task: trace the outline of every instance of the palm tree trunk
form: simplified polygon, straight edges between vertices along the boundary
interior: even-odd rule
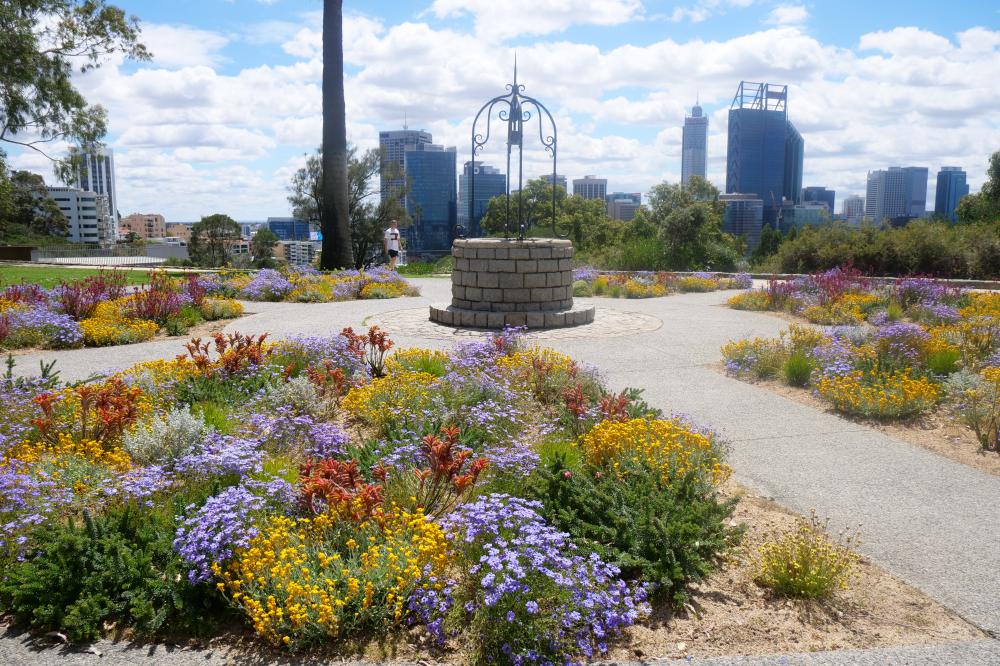
[[[343,71],[343,37],[342,0],[324,0],[323,29],[323,149],[322,153],[324,213],[321,222],[323,237],[321,264],[324,269],[339,269],[353,267],[348,198],[348,173],[345,101]]]

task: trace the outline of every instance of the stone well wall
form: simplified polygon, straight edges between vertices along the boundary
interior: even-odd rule
[[[516,240],[484,238],[456,240],[453,244],[452,302],[450,306],[431,305],[430,320],[446,325],[485,328],[501,328],[505,326],[526,326],[530,328],[544,328],[578,325],[593,322],[594,307],[574,307],[572,293],[572,259],[574,251],[570,240],[554,239],[534,239]]]

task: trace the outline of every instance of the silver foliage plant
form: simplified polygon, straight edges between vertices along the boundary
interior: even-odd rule
[[[137,463],[147,465],[174,459],[187,453],[213,431],[212,427],[205,423],[201,417],[191,413],[187,407],[181,407],[157,416],[147,423],[125,434],[123,441],[124,448]]]

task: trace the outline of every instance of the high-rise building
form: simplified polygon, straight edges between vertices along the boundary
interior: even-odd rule
[[[579,195],[586,199],[595,199],[606,200],[607,190],[607,179],[599,178],[594,175],[587,175],[582,178],[573,180],[573,195]]]
[[[697,103],[692,109],[692,115],[685,118],[682,137],[682,184],[686,185],[692,175],[707,178],[707,139],[708,117],[703,115],[702,107]]]
[[[831,222],[831,215],[826,203],[822,201],[810,201],[797,204],[786,200],[782,207],[779,229],[785,234],[793,228],[800,229],[805,226],[818,226]]]
[[[54,200],[68,221],[68,230],[67,239],[72,242],[94,243],[104,245],[112,243],[116,237],[116,227],[106,196],[95,192],[72,187],[47,187],[48,196]]]
[[[405,129],[390,131],[380,131],[379,140],[381,156],[380,167],[380,187],[382,200],[388,200],[391,191],[400,191],[406,185],[404,156],[406,151],[416,146],[432,143],[432,134],[421,130],[414,130]]]
[[[458,224],[465,228],[467,237],[478,237],[482,235],[480,221],[486,213],[491,198],[506,195],[506,176],[496,168],[479,162],[466,161],[464,165],[463,173],[459,177],[459,203],[457,213]],[[470,192],[470,178],[475,168],[475,187],[473,208],[471,221],[469,216]]]
[[[162,215],[156,214],[151,214],[133,213],[121,219],[118,226],[119,230],[119,237],[124,237],[130,233],[134,233],[141,239],[160,238],[166,236],[166,224],[165,219]]]
[[[71,148],[70,153],[79,158],[71,186],[105,196],[109,212],[116,227],[119,219],[113,150],[102,144],[95,144],[91,149]]]
[[[828,211],[831,216],[835,213],[835,190],[830,190],[825,187],[813,186],[803,188],[802,202],[806,203],[811,202],[822,202],[826,203]]]
[[[842,212],[844,217],[848,224],[857,226],[865,215],[865,198],[854,195],[844,198]]]
[[[457,222],[457,194],[456,177],[457,151],[455,147],[446,148],[432,144],[417,144],[406,150],[404,154],[404,169],[410,184],[410,190],[406,198],[406,212],[413,221],[407,232],[408,252],[410,256],[442,256],[450,252]]]
[[[276,235],[279,241],[310,241],[310,236],[311,227],[308,221],[292,217],[268,217],[266,225],[269,230]]]
[[[763,220],[765,224],[775,225],[783,199],[800,203],[804,152],[804,140],[787,117],[787,86],[741,81],[729,112],[728,131],[726,193],[755,194],[764,204]]]
[[[726,203],[723,228],[726,232],[745,237],[749,250],[753,250],[759,244],[763,221],[764,208],[762,200],[754,194],[728,193],[719,196],[719,200]]]
[[[969,193],[969,187],[967,183],[967,173],[960,167],[942,166],[937,176],[935,204],[935,216],[949,219],[953,223],[957,221],[956,209],[960,200]]]
[[[888,169],[868,172],[865,217],[873,222],[879,223],[888,220],[898,224],[907,220],[923,216],[926,210],[926,192],[928,173],[927,167],[889,167]]]
[[[568,186],[567,177],[564,175],[556,174],[555,179],[555,183],[561,187],[568,192]],[[539,177],[551,186],[553,179],[552,174],[546,174]]]
[[[607,195],[607,214],[612,219],[626,221],[630,221],[641,206],[641,193],[634,193],[614,192]]]

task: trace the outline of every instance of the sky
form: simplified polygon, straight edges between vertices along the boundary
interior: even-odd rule
[[[935,177],[940,165],[965,167],[973,193],[982,186],[990,153],[1000,148],[1000,11],[995,0],[814,0],[810,3],[780,0],[450,0],[374,1],[344,0],[345,79],[348,139],[362,150],[378,146],[378,130],[408,128],[430,131],[436,143],[457,147],[459,164],[468,160],[474,114],[509,83],[516,51],[519,82],[552,112],[558,129],[558,171],[571,179],[591,173],[608,179],[608,191],[647,192],[655,183],[680,181],[682,122],[697,98],[709,117],[708,178],[724,188],[727,113],[740,79],[788,85],[788,116],[806,140],[803,185],[835,188],[838,213],[845,195],[864,194],[867,171],[892,166],[929,167],[928,208],[933,206]],[[139,19],[152,62],[135,63],[116,58],[74,80],[89,102],[102,104],[109,112],[108,144],[115,150],[119,212],[161,213],[170,221],[192,221],[217,212],[248,221],[290,214],[286,189],[292,175],[321,141],[322,1],[310,0],[112,0]],[[39,155],[6,147],[13,167],[36,171],[52,181],[50,162]],[[536,145],[525,145],[525,179],[552,171],[551,158]],[[483,160],[504,168],[504,145],[498,139],[488,144]],[[525,136],[537,138],[537,124]]]

